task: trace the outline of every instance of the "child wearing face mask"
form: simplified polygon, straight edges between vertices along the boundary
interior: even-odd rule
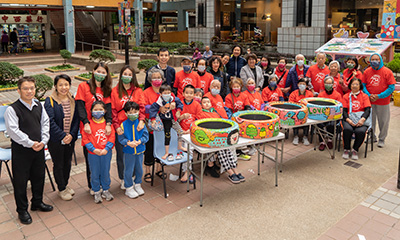
[[[169,153],[169,148],[171,137],[171,127],[177,132],[179,139],[183,133],[183,131],[181,127],[177,121],[180,116],[183,109],[183,105],[180,99],[174,95],[171,91],[171,87],[167,85],[162,85],[159,91],[160,95],[156,101],[150,107],[149,112],[149,116],[154,129],[155,128],[156,120],[156,116],[158,113],[163,124],[164,131],[165,137],[165,155],[161,158],[170,161],[174,161],[174,155]],[[183,148],[181,141],[178,141],[178,149],[185,151],[187,150]],[[178,152],[176,158],[178,160],[182,159],[183,155],[183,152]],[[164,113],[160,112],[159,110],[162,106],[167,109]]]
[[[136,102],[132,102],[128,101],[124,107],[124,111],[128,119],[123,122],[121,126],[124,132],[122,135],[118,135],[118,140],[123,147],[124,173],[124,187],[126,188],[125,195],[131,198],[136,198],[144,194],[144,192],[141,186],[143,173],[143,154],[146,149],[145,144],[149,139],[149,134],[146,127],[139,131],[138,132],[137,127],[139,123],[139,106]],[[134,185],[131,176],[132,176],[133,175],[135,176]]]
[[[106,121],[104,117],[106,110],[106,106],[104,102],[100,101],[96,101],[92,104],[91,111],[92,119],[89,120],[91,130],[91,134],[82,131],[82,142],[88,151],[88,158],[91,175],[91,185],[94,192],[94,199],[95,203],[101,203],[103,197],[108,201],[113,200],[113,196],[109,191],[111,181],[110,176],[110,164],[112,155],[112,151],[115,141],[115,132],[113,126],[111,126],[111,134],[106,136]]]
[[[203,97],[204,93],[203,89],[199,88],[195,88],[194,95],[194,100],[200,104],[201,104],[201,100]]]

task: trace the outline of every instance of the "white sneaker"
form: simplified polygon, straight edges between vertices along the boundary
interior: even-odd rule
[[[97,204],[102,202],[101,191],[97,191],[99,192],[94,192],[94,202]]]
[[[299,141],[299,137],[297,136],[296,135],[293,139],[292,143],[295,145],[298,145]]]
[[[352,151],[352,155],[351,156],[352,160],[358,160],[359,159],[358,156],[358,152],[357,151],[353,149]]]
[[[379,148],[383,148],[385,146],[385,142],[383,140],[379,140],[378,145],[377,145]]]
[[[95,192],[91,189],[89,189],[89,192],[91,196],[94,196],[95,194]]]
[[[342,157],[344,159],[349,159],[349,156],[350,150],[344,150]]]
[[[141,186],[141,184],[135,184],[134,187],[134,189],[138,194],[140,196],[144,195],[144,191]]]
[[[106,190],[102,192],[101,196],[107,200],[105,201],[112,201],[114,198],[112,194],[107,190]]]
[[[140,195],[134,190],[133,186],[132,186],[128,188],[126,188],[125,195],[128,196],[128,197],[134,199],[132,198],[136,198]]]
[[[251,156],[255,155],[257,150],[253,147],[250,148],[250,149],[246,154]]]
[[[122,178],[121,182],[121,186],[119,187],[123,190],[125,190],[126,189],[124,185],[124,181]]]
[[[307,146],[310,145],[310,144],[307,137],[305,135],[303,138],[303,145]]]

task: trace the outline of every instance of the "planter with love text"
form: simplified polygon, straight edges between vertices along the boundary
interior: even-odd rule
[[[342,103],[336,100],[325,98],[311,97],[313,98],[306,98],[301,100],[301,104],[302,103],[307,106],[308,110],[308,118],[315,120],[337,120],[342,118],[343,111],[343,107]]]

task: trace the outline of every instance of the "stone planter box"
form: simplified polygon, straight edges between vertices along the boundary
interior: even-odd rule
[[[90,79],[82,77],[78,75],[73,77],[77,80],[84,81],[89,81]],[[117,77],[119,76],[115,75],[111,77],[113,78],[111,79],[114,79],[119,78]]]
[[[8,88],[0,88],[0,92],[3,92],[14,91],[18,89],[18,87],[10,87]]]
[[[56,70],[48,68],[43,69],[45,70],[53,73],[63,72],[72,71],[77,71],[81,69],[76,67],[74,68],[64,69]]]

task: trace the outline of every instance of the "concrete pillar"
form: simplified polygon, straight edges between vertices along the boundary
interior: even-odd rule
[[[46,24],[45,25],[45,40],[46,38],[45,45],[46,43],[45,48],[47,50],[51,50],[51,25],[48,17],[48,20]]]
[[[72,0],[63,0],[64,16],[65,31],[66,45],[66,49],[72,53],[75,53],[75,33],[74,14],[74,10],[72,4]]]
[[[186,30],[186,19],[187,17],[186,10],[180,9],[178,9],[178,31],[182,31]]]
[[[140,46],[141,38],[141,36],[143,32],[143,4],[142,0],[136,0],[138,1],[134,1],[135,17],[135,26],[136,42],[136,46]]]
[[[236,0],[235,3],[235,17],[236,21],[235,23],[235,27],[238,32],[239,36],[241,33],[241,0]]]

